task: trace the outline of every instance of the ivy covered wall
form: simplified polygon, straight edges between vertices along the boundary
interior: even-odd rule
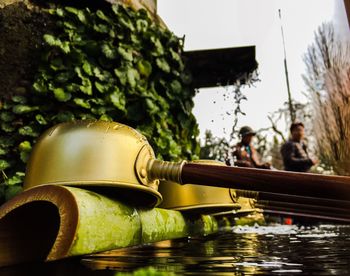
[[[16,3],[0,9],[0,19],[4,22],[10,22],[14,15],[18,17],[12,24],[2,25],[0,31],[4,38],[0,50],[0,55],[8,59],[8,63],[0,64],[0,74],[5,75],[0,92],[0,170],[2,175],[0,185],[0,197],[6,200],[21,190],[26,162],[38,136],[46,129],[60,122],[84,119],[94,119],[120,122],[135,128],[145,135],[151,144],[158,158],[167,160],[190,159],[198,159],[199,145],[197,140],[198,126],[192,112],[195,90],[190,86],[191,79],[182,58],[183,42],[170,31],[157,25],[143,8],[137,11],[119,4],[111,4],[104,2],[100,5],[75,7],[50,4],[44,7],[32,6]],[[18,37],[21,30],[21,24],[28,29],[27,36]],[[15,50],[11,38],[21,41]]]

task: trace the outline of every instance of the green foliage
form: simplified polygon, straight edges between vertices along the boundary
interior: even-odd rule
[[[181,56],[183,49],[183,42],[169,31],[159,26],[152,21],[145,10],[134,11],[119,4],[106,7],[102,10],[79,9],[72,7],[57,7],[48,11],[57,24],[55,30],[44,36],[41,63],[32,85],[32,91],[19,95],[15,95],[0,101],[0,169],[3,175],[0,190],[0,196],[5,197],[3,191],[8,191],[9,196],[13,195],[15,185],[19,191],[22,184],[26,163],[32,147],[41,133],[51,126],[61,122],[83,119],[95,119],[120,122],[135,128],[145,135],[160,159],[173,160],[198,158],[199,146],[197,142],[198,126],[192,113],[194,90],[189,87],[189,76],[186,72]]]
[[[210,130],[206,130],[205,134],[204,145],[201,146],[200,155],[200,159],[216,160],[224,162],[229,158],[228,155],[230,148],[230,143],[224,138],[222,138],[214,137]]]

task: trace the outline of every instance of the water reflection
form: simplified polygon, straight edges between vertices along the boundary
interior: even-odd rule
[[[33,274],[54,275],[60,276],[67,275],[120,275],[116,272],[133,272],[139,268],[153,267],[155,271],[164,272],[166,276],[172,274],[179,275],[350,275],[350,226],[332,225],[325,225],[305,227],[279,225],[263,227],[236,227],[229,233],[215,235],[207,237],[175,240],[161,242],[147,246],[111,251],[89,256],[79,259],[63,261],[44,265],[27,265],[25,271]],[[23,267],[0,268],[0,275],[27,275],[25,274],[13,274],[17,271],[24,271]]]

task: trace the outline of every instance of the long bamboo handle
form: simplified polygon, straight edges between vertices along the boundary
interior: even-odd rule
[[[309,219],[322,220],[327,220],[333,222],[350,223],[350,219],[341,217],[335,217],[332,213],[331,215],[317,214],[312,214],[305,212],[301,212],[293,210],[282,210],[274,208],[264,208],[263,211],[264,214],[281,215],[286,216],[301,217]]]
[[[313,205],[318,205],[326,207],[330,207],[346,209],[350,210],[350,201],[342,200],[329,199],[313,197],[300,196],[274,193],[259,192],[244,190],[235,189],[235,195],[238,197],[244,197],[251,198],[255,199],[259,201],[279,201],[283,202],[300,204]]]
[[[298,203],[294,203],[279,201],[266,201],[264,200],[260,201],[260,200],[256,202],[255,207],[258,208],[271,208],[269,207],[279,208],[283,209],[284,208],[292,210],[296,210],[304,212],[316,212],[320,214],[333,214],[334,216],[338,216],[345,217],[349,219],[350,219],[350,213],[348,208],[342,208],[332,207],[320,205],[302,204]]]
[[[267,170],[248,168],[217,166],[187,163],[183,165],[181,172],[181,182],[184,184],[189,183],[210,186],[249,190],[256,191],[285,194],[314,197],[330,199],[345,200],[350,200],[350,177],[321,175],[317,174]]]

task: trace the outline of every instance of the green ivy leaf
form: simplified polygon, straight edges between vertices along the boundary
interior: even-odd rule
[[[171,72],[170,71],[170,67],[166,60],[163,58],[157,58],[156,61],[157,66],[162,70],[167,73]]]
[[[174,60],[180,64],[184,63],[183,62],[179,54],[175,52],[171,47],[169,50],[169,51],[173,60]]]
[[[23,126],[25,127],[21,127],[18,131],[20,135],[25,136],[38,137],[39,135],[40,134],[33,130],[34,129],[30,126]]]
[[[82,67],[84,71],[87,75],[92,76],[93,74],[91,66],[89,62],[88,61],[84,61],[83,65]]]
[[[87,24],[88,22],[84,11],[80,10],[79,11],[77,15],[79,19],[82,23]]]
[[[25,173],[21,172],[16,172],[15,175],[6,180],[6,184],[10,186],[23,183],[25,175]]]
[[[126,74],[125,71],[118,69],[114,69],[114,72],[115,74],[118,78],[120,82],[123,86],[126,84],[128,79]]]
[[[138,71],[133,68],[131,68],[129,67],[127,71],[127,78],[128,82],[133,89],[136,86],[137,82],[140,78]]]
[[[132,32],[136,31],[135,30],[135,26],[134,28],[133,23],[128,17],[124,16],[125,17],[121,17],[120,16],[119,21],[121,24],[123,26],[130,30]]]
[[[3,170],[4,170],[10,167],[9,161],[8,163],[6,160],[0,159],[0,171]]]
[[[87,19],[85,15],[85,12],[82,10],[76,9],[78,8],[69,7],[65,7],[65,10],[72,14],[74,14],[79,20],[81,22],[85,24],[87,24]]]
[[[72,22],[68,21],[64,21],[63,23],[64,27],[66,27],[68,29],[72,30],[76,30],[77,28],[76,24]],[[69,34],[74,34],[73,32],[69,32]]]
[[[115,49],[108,44],[105,43],[101,45],[102,52],[106,58],[111,59],[115,59],[117,55],[117,53]]]
[[[13,102],[23,104],[27,103],[27,98],[23,96],[18,95],[14,95],[11,97]]]
[[[67,92],[65,92],[63,88],[55,88],[53,91],[55,97],[58,101],[62,102],[66,102],[71,99],[71,94]]]
[[[96,105],[105,106],[107,109],[108,103],[108,101],[103,100],[105,99],[97,98],[93,98],[95,99],[90,99],[90,102],[96,104]],[[112,110],[112,108],[109,108],[109,110]]]
[[[128,61],[132,61],[133,59],[132,51],[129,49],[125,49],[124,47],[120,46],[118,48],[118,52],[124,59]]]
[[[43,36],[44,40],[48,45],[57,47],[61,49],[66,54],[70,52],[70,49],[69,42],[67,41],[62,42],[60,39],[61,38],[56,38],[55,36],[48,34],[46,34]]]
[[[107,89],[106,90],[106,86],[101,83],[97,81],[94,83],[97,90],[102,93],[105,93]]]
[[[110,29],[111,28],[104,24],[95,24],[94,23],[93,28],[96,32],[103,33],[109,33]]]
[[[39,93],[46,93],[48,90],[46,84],[43,79],[39,79],[33,83],[33,87],[34,91],[35,91]]]
[[[38,107],[34,106],[24,105],[21,104],[13,106],[13,110],[12,108],[13,113],[18,114],[23,114],[32,112],[38,110]]]
[[[60,46],[62,43],[60,39],[55,37],[54,36],[49,34],[45,34],[43,37],[45,42],[49,45],[52,46]]]
[[[91,108],[91,106],[88,101],[80,98],[75,98],[74,100],[75,104],[79,106],[84,108],[89,109]]]
[[[115,15],[119,16],[119,5],[112,5],[112,11],[113,11]]]
[[[106,114],[104,114],[98,119],[102,121],[112,122],[113,120],[114,119]]]
[[[116,34],[114,30],[112,29],[110,29],[108,33],[111,38],[115,38],[116,36]]]
[[[152,72],[152,67],[151,63],[146,60],[142,59],[141,60],[137,62],[137,67],[140,74],[145,77],[149,77],[149,76]]]
[[[125,103],[126,105],[125,95],[122,93],[120,91],[116,86],[114,90],[110,95],[110,99],[113,105],[119,109],[120,110],[125,111]]]
[[[59,46],[59,47],[64,53],[68,54],[70,51],[70,46],[68,41],[66,41],[62,42]]]
[[[144,19],[140,19],[136,20],[136,28],[138,32],[146,32],[148,27],[148,21]]]
[[[46,120],[41,114],[37,114],[35,117],[36,121],[41,125],[47,125],[47,121]]]
[[[76,66],[75,71],[81,80],[81,85],[79,86],[80,92],[81,90],[84,94],[91,95],[92,95],[92,85],[90,79],[88,77],[84,76],[80,68]]]
[[[82,81],[82,86],[81,84],[80,89],[84,94],[91,95],[92,95],[92,85],[90,79],[86,78],[85,77]]]
[[[97,17],[102,20],[111,24],[113,23],[111,19],[104,14],[103,11],[99,10],[97,10],[96,13]]]
[[[155,103],[155,102],[148,98],[145,99],[147,100],[145,100],[148,111],[151,114],[155,114],[159,112],[160,111],[158,106]]]
[[[32,150],[32,147],[30,142],[26,140],[22,142],[21,142],[18,147],[20,151],[24,151],[28,152]]]
[[[63,9],[61,8],[57,8],[56,11],[55,11],[58,16],[63,17],[65,14]]]
[[[151,38],[151,42],[152,42],[154,46],[154,50],[152,51],[152,55],[159,56],[165,55],[164,54],[164,49],[161,42],[160,41],[157,37],[153,36]]]
[[[100,80],[101,81],[108,81],[112,79],[113,78],[111,73],[107,71],[103,70],[98,67],[94,67],[93,72],[94,76]]]

